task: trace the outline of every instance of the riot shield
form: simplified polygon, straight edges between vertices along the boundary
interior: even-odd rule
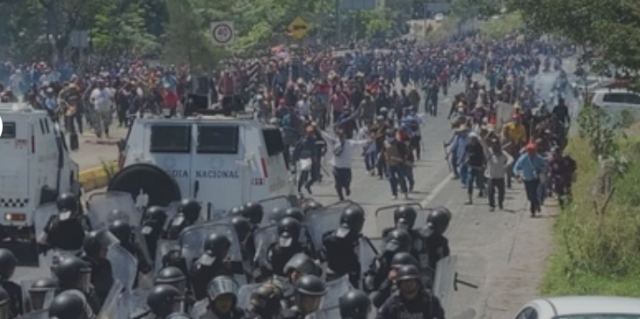
[[[427,214],[426,210],[420,205],[422,204],[415,202],[417,203],[411,203],[401,204],[386,206],[380,208],[376,210],[375,214],[376,222],[378,232],[382,237],[382,232],[386,229],[394,227],[394,221],[393,214],[396,209],[402,206],[408,206],[414,208],[417,212],[416,220],[414,224],[414,229],[418,229],[423,226],[426,222],[426,218]]]
[[[106,228],[111,221],[118,219],[122,219],[128,222],[131,226],[136,227],[140,225],[142,218],[142,213],[137,207],[130,193],[114,191],[110,191],[102,193],[95,193],[90,196],[87,204],[88,208],[87,216],[91,225],[92,229],[96,230]],[[118,215],[112,214],[115,209],[122,213]]]
[[[256,249],[256,254],[254,258],[254,263],[259,267],[263,267],[268,266],[270,269],[270,264],[268,260],[268,250],[270,246],[278,241],[277,225],[270,225],[261,227],[254,232],[254,242]]]
[[[118,308],[120,308],[125,316],[115,318],[128,318],[128,315],[145,308],[147,306],[146,301],[148,295],[151,289],[138,289],[127,291],[120,294],[118,302]]]
[[[287,196],[275,196],[277,197],[272,197],[261,200],[256,203],[260,204],[263,208],[263,219],[261,225],[268,224],[269,222],[269,214],[274,208],[278,208],[287,209],[292,207],[291,199]]]
[[[160,240],[157,242],[156,253],[156,257],[154,263],[154,273],[159,272],[164,266],[163,259],[169,252],[174,251],[180,252],[180,246],[178,242],[174,240]]]
[[[138,269],[138,260],[126,249],[118,244],[109,247],[106,258],[111,262],[113,278],[121,283],[126,290],[132,290],[134,285]]]
[[[104,302],[101,310],[96,319],[103,319],[124,318],[119,315],[123,312],[119,309],[118,304],[120,293],[124,287],[122,283],[117,280],[115,280]]]
[[[359,239],[358,255],[361,269],[360,279],[362,279],[366,270],[368,269],[378,254],[378,252],[373,244],[367,237],[361,236]],[[360,284],[363,282],[359,280]]]
[[[255,284],[250,284],[242,286],[239,291],[237,297],[237,306],[242,309],[248,310],[250,307],[250,302],[251,296],[255,290],[256,290],[263,285],[265,284],[262,283],[259,283]]]
[[[172,220],[177,216],[178,210],[180,203],[179,201],[173,201],[175,202],[171,202],[165,209],[165,212],[167,216],[164,227],[165,231],[168,228]]]
[[[344,275],[338,279],[331,281],[326,284],[327,290],[322,307],[318,312],[325,313],[332,313],[332,309],[338,311],[338,317],[328,317],[331,318],[339,318],[339,299],[345,294],[349,291],[353,289],[350,283],[348,275]]]
[[[344,210],[348,208],[357,206],[358,205],[350,201],[342,201],[310,212],[306,217],[306,226],[311,238],[314,249],[317,251],[321,249],[323,245],[323,236],[327,233],[338,229],[340,225],[340,218]]]
[[[37,207],[34,213],[34,225],[35,235],[37,238],[42,235],[49,221],[53,216],[57,215],[58,211],[55,203],[48,203]]]
[[[49,319],[48,310],[42,310],[40,311],[27,313],[17,318],[20,319]]]
[[[195,260],[203,254],[205,241],[209,235],[215,232],[226,235],[229,239],[231,243],[228,256],[231,261],[238,262],[242,262],[241,246],[235,229],[230,223],[207,223],[198,225],[191,226],[182,231],[179,240],[182,255],[186,261],[188,269],[191,269]],[[241,285],[246,284],[246,276],[237,275],[233,277]]]
[[[457,256],[449,256],[442,259],[436,264],[436,271],[433,283],[433,294],[439,298],[441,304],[445,311],[451,313],[452,309],[451,307],[452,295],[455,286],[456,276]]]
[[[199,319],[205,315],[209,308],[209,300],[207,299],[206,299],[196,302],[189,313],[190,318]],[[238,307],[242,307],[239,304]]]

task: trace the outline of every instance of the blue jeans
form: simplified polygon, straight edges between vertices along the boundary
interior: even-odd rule
[[[408,185],[408,188],[411,192],[414,188],[415,182],[414,176],[413,167],[409,165],[406,165],[402,168],[404,168],[404,176]]]
[[[468,174],[468,166],[466,165],[459,165],[458,168],[458,174],[460,178],[460,183],[461,181],[462,185],[466,187],[467,186]]]
[[[398,184],[402,193],[407,193],[408,191],[406,183],[405,170],[400,164],[395,166],[387,166],[387,171],[388,177],[390,184],[393,197],[398,195]]]
[[[373,152],[365,152],[364,157],[364,161],[367,172],[369,172],[373,171],[376,167],[376,153],[375,151]]]

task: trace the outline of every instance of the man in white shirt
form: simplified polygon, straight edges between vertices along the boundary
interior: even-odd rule
[[[104,80],[98,78],[97,83],[97,87],[91,92],[90,101],[94,109],[95,117],[94,122],[97,137],[101,138],[104,132],[105,137],[109,138],[109,130],[112,120],[114,97],[113,90],[105,86]]]
[[[513,162],[514,160],[508,153],[503,151],[502,147],[497,139],[493,139],[489,141],[489,149],[487,157],[487,166],[485,174],[488,181],[488,196],[490,211],[495,211],[495,191],[498,190],[498,206],[500,210],[502,210],[505,196],[505,178],[507,171]]]
[[[300,99],[298,101],[296,105],[296,108],[299,115],[301,117],[308,119],[310,115],[310,106],[308,102],[307,103],[307,99],[306,95],[302,95]]]
[[[337,137],[332,136],[323,131],[320,131],[324,139],[328,142],[327,145],[333,156],[330,161],[330,162],[333,167],[333,171],[335,186],[340,201],[345,200],[345,193],[348,198],[351,193],[350,185],[352,177],[351,165],[354,149],[361,150],[362,146],[370,142],[369,139],[360,140],[346,139],[344,132],[340,130],[336,130]]]

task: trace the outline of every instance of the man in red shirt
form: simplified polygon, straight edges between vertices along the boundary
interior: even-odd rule
[[[163,115],[168,117],[172,117],[176,115],[176,111],[179,103],[179,98],[176,92],[174,92],[166,88],[163,88],[161,92],[162,101],[163,101],[162,109]]]

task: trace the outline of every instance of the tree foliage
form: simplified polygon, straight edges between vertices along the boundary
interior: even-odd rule
[[[632,0],[508,0],[510,8],[522,11],[524,19],[528,26],[543,32],[560,34],[580,45],[589,45],[598,49],[601,56],[607,63],[611,63],[617,66],[633,69],[640,69],[640,2]]]

